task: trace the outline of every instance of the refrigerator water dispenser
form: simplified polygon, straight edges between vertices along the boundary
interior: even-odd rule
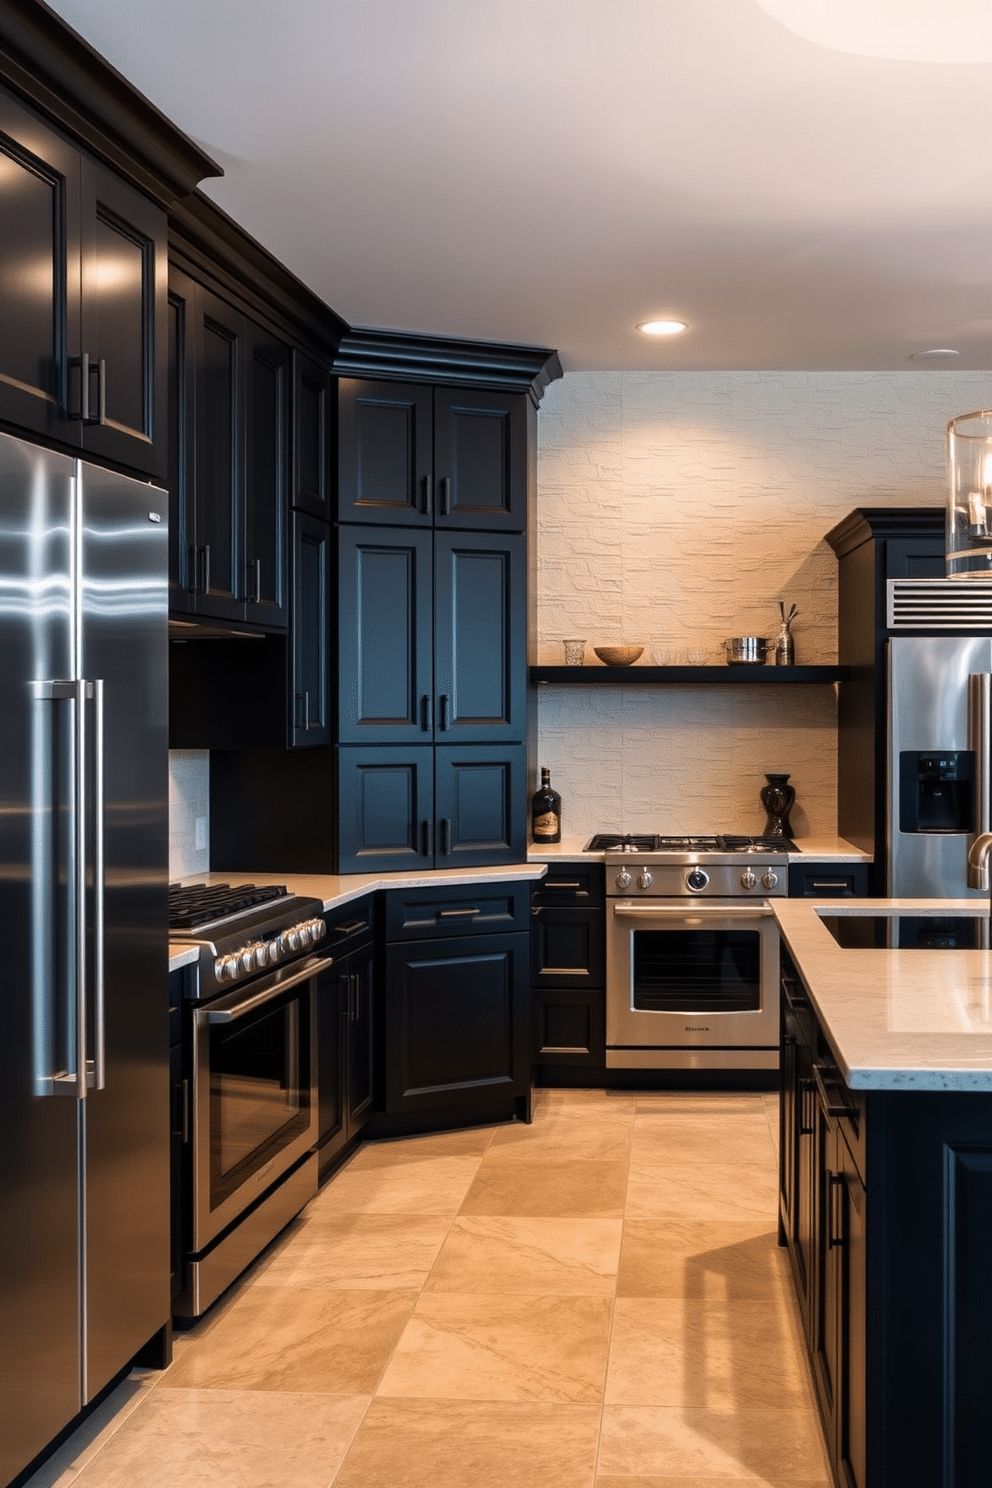
[[[975,753],[967,751],[944,752],[901,751],[899,755],[899,830],[903,833],[972,833],[975,829]]]

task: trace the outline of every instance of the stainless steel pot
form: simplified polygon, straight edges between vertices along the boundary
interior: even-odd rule
[[[766,661],[768,643],[767,638],[753,636],[731,637],[725,643],[728,665],[763,665]]]

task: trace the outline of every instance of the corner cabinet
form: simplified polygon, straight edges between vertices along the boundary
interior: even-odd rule
[[[933,1488],[934,1484],[981,1488],[989,1479],[987,1368],[992,1285],[987,1259],[992,1241],[992,1092],[942,1089],[851,1090],[840,1075],[824,1028],[796,966],[783,945],[783,1017],[779,1237],[788,1250],[825,1437],[837,1488]]]
[[[0,419],[7,425],[115,463],[161,481],[166,475],[166,362],[167,218],[153,201],[75,145],[10,94],[0,90],[0,325]]]

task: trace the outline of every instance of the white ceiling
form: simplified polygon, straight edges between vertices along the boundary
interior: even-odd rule
[[[557,347],[567,369],[912,369],[915,351],[955,347],[954,369],[992,369],[992,0],[554,0],[51,0],[52,7],[225,168],[225,176],[202,189],[350,323]],[[648,342],[633,327],[664,313],[690,322],[682,337]]]

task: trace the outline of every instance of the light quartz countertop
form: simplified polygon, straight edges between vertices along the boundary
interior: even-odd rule
[[[839,837],[822,835],[797,839],[798,852],[788,854],[789,861],[799,863],[804,859],[814,858],[818,861],[849,862],[871,862],[870,856]],[[528,851],[528,861],[550,863],[583,859],[591,861],[604,861],[604,852],[584,852],[584,846],[593,834],[566,836],[561,843],[546,845],[531,844]]]
[[[349,875],[293,874],[260,870],[255,872],[221,871],[195,875],[178,881],[182,883],[284,885],[291,893],[319,899],[325,912],[338,908],[371,892],[382,889],[436,888],[485,883],[537,880],[544,876],[547,867],[538,861],[500,867],[429,870],[385,874]],[[195,960],[198,954],[185,943],[171,942],[169,949],[169,970],[173,971]]]
[[[989,905],[984,900],[851,899],[778,899],[770,901],[784,940],[800,972],[847,1085],[853,1090],[992,1091],[992,950],[846,949],[837,944],[817,913],[872,916],[902,914],[987,917]]]

